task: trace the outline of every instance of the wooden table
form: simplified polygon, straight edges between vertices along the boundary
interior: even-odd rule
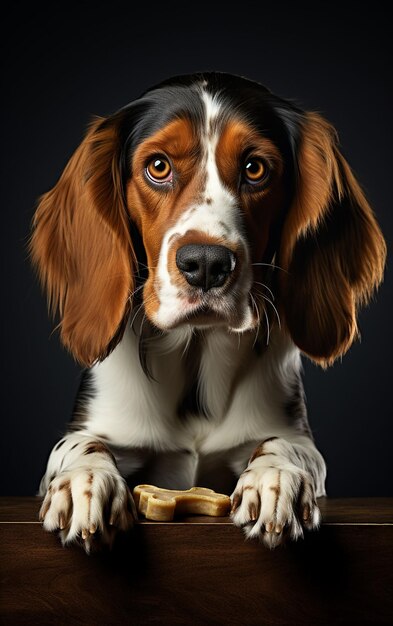
[[[78,547],[62,548],[56,536],[44,532],[37,520],[39,499],[31,498],[0,498],[1,623],[7,626],[30,624],[42,626],[49,624],[63,625],[168,624],[260,625],[282,625],[393,624],[393,499],[320,499],[324,522],[319,532],[308,533],[305,540],[270,552],[256,541],[245,542],[241,531],[235,528],[227,518],[192,517],[169,523],[139,522],[134,531],[121,539],[113,553],[87,556]]]

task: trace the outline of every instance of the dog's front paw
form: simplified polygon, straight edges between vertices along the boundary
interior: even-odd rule
[[[133,499],[124,479],[118,473],[104,469],[91,469],[77,468],[61,473],[51,481],[41,507],[39,516],[45,530],[50,531],[60,530],[60,537],[63,544],[74,542],[81,543],[87,553],[106,545],[110,547],[118,530],[125,531],[132,527],[137,515]]]
[[[315,498],[311,475],[307,472],[292,464],[287,462],[273,466],[266,466],[264,459],[255,459],[242,474],[231,497],[232,503],[231,517],[235,525],[244,529],[247,538],[259,538],[268,548],[273,548],[279,545],[287,536],[294,540],[303,537],[303,528],[315,529],[319,526],[321,517]]]

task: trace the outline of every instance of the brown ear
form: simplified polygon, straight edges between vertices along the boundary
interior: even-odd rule
[[[329,365],[348,349],[357,333],[357,306],[366,303],[374,290],[382,280],[386,254],[385,242],[369,205],[350,168],[338,149],[336,132],[325,120],[315,113],[306,114],[298,156],[298,181],[296,195],[284,225],[278,263],[288,273],[280,272],[280,304],[285,323],[294,341],[302,351],[323,366]]]
[[[116,344],[121,337],[133,284],[133,275],[131,263],[133,257],[126,211],[123,200],[119,162],[120,147],[115,124],[103,119],[93,122],[84,140],[71,158],[56,186],[42,197],[34,218],[30,247],[32,259],[37,268],[41,282],[48,292],[48,300],[52,314],[58,310],[60,314],[60,329],[62,341],[80,363],[89,366],[97,360],[102,360]]]

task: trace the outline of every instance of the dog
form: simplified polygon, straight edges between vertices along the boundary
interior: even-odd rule
[[[137,517],[129,488],[141,482],[177,490],[203,485],[231,495],[233,523],[272,549],[288,538],[296,540],[321,523],[317,499],[325,494],[326,466],[309,429],[302,379],[301,354],[325,368],[345,353],[358,335],[357,314],[360,305],[366,304],[383,278],[386,249],[381,231],[359,185],[340,151],[335,129],[320,114],[305,111],[253,81],[228,74],[211,72],[175,77],[155,86],[109,117],[95,119],[54,188],[42,196],[34,216],[30,246],[32,259],[54,315],[58,311],[61,341],[84,369],[68,431],[52,450],[39,492],[43,499],[40,518],[46,531],[59,531],[62,543],[78,542],[87,551],[112,544],[117,532],[129,530]]]

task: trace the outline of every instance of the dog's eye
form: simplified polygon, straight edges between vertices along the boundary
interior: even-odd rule
[[[170,164],[168,160],[164,157],[156,156],[147,163],[146,170],[147,175],[153,182],[160,183],[171,182],[172,178],[172,169]]]
[[[268,174],[268,169],[265,163],[261,158],[257,157],[250,157],[245,160],[243,173],[245,182],[252,184],[256,184],[260,183],[266,179]]]

